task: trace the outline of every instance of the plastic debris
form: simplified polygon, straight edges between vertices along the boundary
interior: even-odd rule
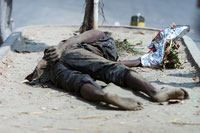
[[[146,54],[141,57],[141,62],[143,66],[155,67],[159,67],[161,64],[163,60],[165,52],[165,45],[167,41],[171,40],[173,41],[178,40],[182,37],[187,33],[189,32],[190,28],[188,25],[179,25],[175,26],[174,24],[170,26],[170,27],[162,29],[152,41],[150,45],[147,47],[150,49],[150,53]]]
[[[199,100],[197,99],[192,99],[193,102],[197,102]]]
[[[120,22],[116,21],[115,23],[114,21],[114,26],[120,26]]]

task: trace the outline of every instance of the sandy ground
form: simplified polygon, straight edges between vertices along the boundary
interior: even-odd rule
[[[23,83],[24,77],[33,71],[39,59],[42,57],[44,48],[51,45],[56,45],[60,40],[65,39],[73,35],[74,32],[78,30],[78,27],[62,27],[38,26],[36,27],[28,27],[18,30],[21,31],[24,37],[34,42],[26,41],[26,45],[21,43],[23,40],[13,47],[13,50],[22,50],[27,52],[19,53],[12,51],[9,52],[0,65],[0,132],[4,133],[19,132],[121,132],[125,133],[138,132],[152,132],[156,133],[165,132],[180,132],[184,133],[193,132],[199,133],[200,129],[200,88],[199,79],[195,77],[197,74],[195,68],[190,65],[190,60],[185,53],[185,47],[181,45],[180,55],[184,63],[184,69],[175,69],[162,71],[158,69],[142,68],[132,68],[142,74],[148,81],[158,88],[165,86],[167,87],[184,88],[190,93],[190,99],[182,101],[178,104],[158,103],[154,103],[148,100],[135,95],[131,92],[123,89],[110,83],[104,91],[111,91],[122,96],[131,97],[135,98],[143,102],[144,109],[140,111],[123,111],[108,107],[102,104],[97,104],[83,100],[72,95],[55,87],[47,88],[44,86],[31,86]],[[156,31],[117,28],[101,28],[100,30],[112,32],[113,36],[117,39],[127,39],[135,44],[142,41],[142,45],[136,46],[143,51],[147,51],[146,46],[151,42],[152,38],[156,35]],[[124,53],[122,53],[120,59],[133,59],[141,55],[135,55]]]

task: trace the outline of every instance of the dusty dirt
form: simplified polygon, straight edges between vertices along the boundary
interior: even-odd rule
[[[199,80],[196,76],[197,74],[195,68],[190,63],[190,59],[186,56],[185,47],[181,45],[180,55],[184,63],[184,69],[174,69],[161,71],[160,69],[142,68],[132,68],[137,71],[151,83],[158,88],[165,86],[172,88],[183,88],[188,91],[190,95],[190,99],[182,101],[176,104],[160,103],[155,103],[136,95],[113,84],[109,84],[104,91],[111,91],[125,97],[133,97],[143,102],[144,109],[140,111],[123,111],[108,107],[102,104],[97,104],[83,100],[82,98],[77,98],[73,95],[54,87],[48,88],[44,86],[31,86],[22,82],[25,76],[32,72],[40,58],[42,57],[44,48],[48,46],[55,45],[61,40],[73,36],[73,33],[78,30],[78,27],[69,27],[37,26],[35,27],[26,27],[20,30],[24,37],[33,41],[26,41],[26,44],[22,44],[20,40],[7,55],[0,64],[0,132],[4,133],[19,132],[121,132],[125,133],[138,132],[168,132],[180,132],[185,133],[190,132],[194,132],[198,133],[200,130],[200,87]],[[142,41],[142,45],[136,46],[141,50],[147,52],[146,46],[150,43],[152,39],[158,32],[155,31],[119,28],[100,28],[100,30],[112,32],[113,36],[117,39],[128,39],[130,42],[135,43]],[[134,59],[142,55],[134,55],[126,53],[122,53],[120,59]],[[23,53],[18,53],[13,51],[20,51],[21,50],[26,51]]]

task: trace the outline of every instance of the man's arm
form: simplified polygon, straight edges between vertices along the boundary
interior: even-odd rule
[[[128,60],[118,61],[118,63],[124,65],[128,67],[141,67],[142,66],[141,62],[141,58],[137,58],[139,59],[132,60]]]
[[[92,30],[88,31],[76,36],[74,36],[68,39],[63,43],[61,43],[58,45],[50,47],[46,49],[45,49],[43,58],[39,61],[37,66],[36,67],[34,71],[25,78],[26,79],[30,81],[37,79],[42,75],[47,67],[47,66],[52,64],[58,60],[59,60],[62,54],[65,50],[65,49],[74,44],[81,43],[90,43],[100,39],[100,38],[104,37],[105,34],[103,32],[95,30]]]
[[[105,34],[103,32],[96,30],[92,30],[85,32],[79,35],[74,36],[68,39],[63,43],[60,43],[60,44],[56,46],[52,46],[48,48],[44,51],[44,55],[43,59],[47,61],[49,63],[55,62],[55,61],[59,60],[62,54],[66,49],[72,45],[79,43],[90,43],[100,39],[100,38],[104,37]]]

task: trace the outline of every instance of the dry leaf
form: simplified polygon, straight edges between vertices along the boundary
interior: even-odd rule
[[[26,114],[35,115],[39,115],[44,113],[42,112],[22,112],[19,114]]]

